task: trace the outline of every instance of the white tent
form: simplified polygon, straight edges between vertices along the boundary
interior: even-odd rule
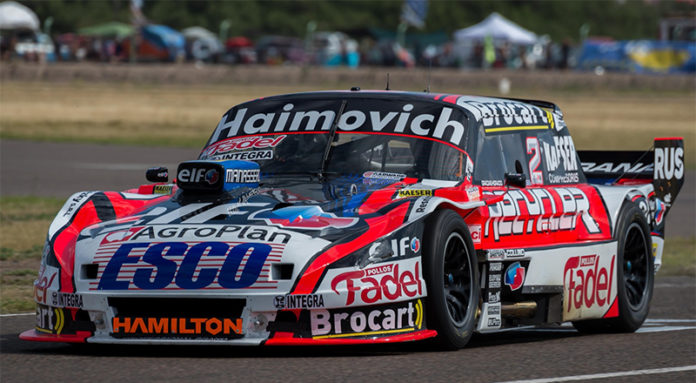
[[[182,30],[181,32],[185,38],[193,40],[201,39],[208,40],[214,40],[218,37],[212,32],[202,27],[198,26],[193,26],[195,27],[190,27]]]
[[[199,60],[205,60],[209,59],[214,55],[223,51],[223,47],[217,36],[212,32],[202,27],[194,26],[195,27],[190,27],[183,30],[181,32],[187,40],[192,41],[190,49],[192,55]]]
[[[535,33],[531,32],[508,20],[499,14],[494,12],[481,22],[470,27],[458,30],[454,33],[455,41],[459,43],[474,40],[482,40],[489,36],[495,40],[501,40],[516,44],[531,45],[538,41]]]
[[[36,14],[30,9],[25,6],[14,1],[7,1],[0,4],[0,29],[23,29],[38,30],[40,26],[39,20]]]

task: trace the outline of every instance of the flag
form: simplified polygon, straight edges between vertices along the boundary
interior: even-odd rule
[[[401,18],[402,22],[413,26],[419,28],[423,28],[425,25],[425,20],[427,15],[428,5],[428,0],[405,0],[402,10]]]

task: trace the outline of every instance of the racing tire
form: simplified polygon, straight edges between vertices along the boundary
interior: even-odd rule
[[[427,287],[426,310],[427,325],[439,333],[434,341],[438,347],[451,350],[462,348],[467,344],[474,330],[480,293],[478,264],[470,233],[462,218],[452,210],[439,210],[432,214],[426,221],[423,252],[423,271]]]
[[[649,227],[645,215],[634,202],[626,202],[622,207],[618,217],[614,238],[618,241],[617,256],[617,294],[619,315],[615,318],[578,321],[573,322],[573,326],[580,332],[594,333],[609,332],[633,332],[640,328],[647,317],[652,296],[654,280],[654,259],[651,252],[652,246]]]

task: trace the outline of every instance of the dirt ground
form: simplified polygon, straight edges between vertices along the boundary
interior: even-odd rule
[[[500,81],[504,78],[510,81],[512,89],[538,90],[643,91],[684,91],[693,92],[696,88],[696,79],[690,75],[641,75],[626,73],[609,73],[599,76],[589,72],[563,71],[512,71],[502,70],[490,71],[437,68],[429,72],[426,68],[411,69],[386,67],[362,67],[357,69],[291,66],[246,66],[179,64],[114,64],[72,63],[33,64],[21,63],[3,63],[0,67],[0,80],[63,82],[111,82],[196,84],[225,85],[243,84],[274,85],[304,85],[338,87],[342,88],[356,86],[366,89],[386,89],[388,74],[390,88],[413,91],[421,91],[427,88],[435,92],[471,93],[478,90],[497,89]]]

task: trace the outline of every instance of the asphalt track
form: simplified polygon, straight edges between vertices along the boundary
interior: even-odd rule
[[[560,381],[564,378],[592,374],[608,377],[617,372],[624,376],[590,380],[620,382],[696,382],[696,281],[686,277],[666,277],[657,279],[649,321],[635,334],[581,335],[571,328],[530,329],[475,336],[467,348],[453,352],[438,351],[425,343],[412,343],[386,346],[249,348],[245,347],[191,347],[72,345],[26,342],[18,339],[16,334],[33,326],[33,315],[0,317],[0,380],[4,382],[125,381],[165,381],[169,382],[212,381],[280,381],[285,382],[332,381],[369,382],[373,381],[468,382],[501,382],[540,379]],[[639,375],[656,369],[663,369],[658,373]]]
[[[308,347],[254,348],[227,347],[81,346],[20,341],[16,335],[34,326],[34,315],[0,316],[0,382],[65,381],[246,381],[385,381],[466,382],[545,381],[691,382],[696,381],[696,280],[688,277],[657,277],[649,320],[636,334],[581,335],[569,327],[520,330],[475,336],[467,348],[454,352],[442,352],[423,342],[384,346],[335,347],[321,348]],[[198,151],[187,149],[140,148],[100,145],[42,143],[4,140],[0,143],[0,195],[32,195],[65,197],[78,190],[120,190],[144,182],[144,169],[150,166],[166,165],[173,170],[178,162],[196,157]],[[694,182],[696,172],[689,171],[685,186],[668,218],[668,234],[689,236],[694,234]]]

